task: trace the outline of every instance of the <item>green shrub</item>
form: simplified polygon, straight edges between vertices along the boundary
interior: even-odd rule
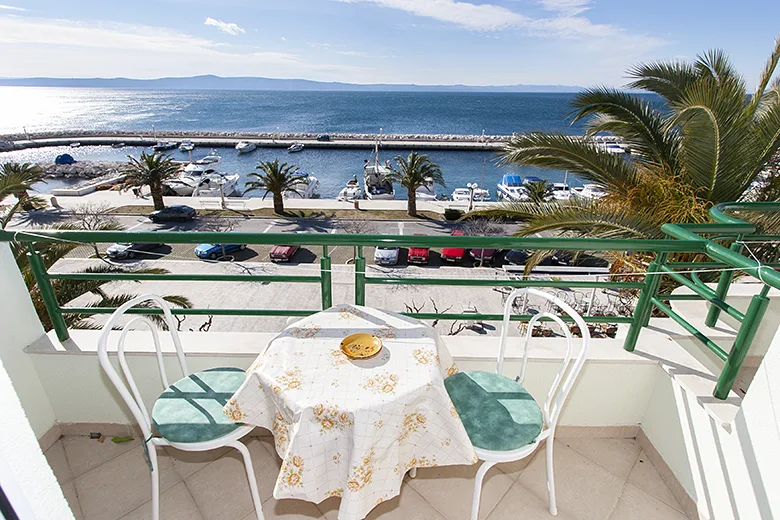
[[[453,208],[446,208],[444,212],[444,216],[446,220],[453,221],[460,219],[465,213],[461,210]]]

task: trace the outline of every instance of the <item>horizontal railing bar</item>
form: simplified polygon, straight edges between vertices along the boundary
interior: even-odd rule
[[[629,288],[640,289],[644,287],[644,283],[636,282],[577,281],[531,280],[491,280],[469,279],[425,278],[366,277],[365,282],[369,284],[380,285],[435,285],[499,287],[503,286],[518,287],[542,287],[565,288]]]
[[[469,248],[526,249],[585,251],[642,251],[665,252],[704,252],[708,240],[695,236],[690,240],[661,240],[518,237],[471,237],[396,235],[368,235],[320,233],[308,234],[288,233],[204,232],[93,231],[55,230],[29,231],[0,231],[0,242],[18,241],[23,242],[49,242],[66,241],[86,243],[115,242],[160,243],[230,243],[266,245],[283,244],[287,245],[374,246],[460,247]]]
[[[401,314],[414,318],[426,320],[449,320],[472,321],[503,321],[503,314],[482,314],[460,313],[413,313],[405,312]],[[616,316],[582,316],[584,321],[590,323],[633,323],[634,317]],[[526,314],[524,315],[514,314],[509,317],[511,321],[528,322],[534,315]],[[569,316],[559,316],[565,321],[573,321]]]
[[[776,202],[731,202],[727,203],[722,203],[712,207],[709,211],[711,217],[718,222],[731,225],[736,225],[745,224],[744,221],[725,213],[727,211],[744,211],[767,212],[776,212],[780,211],[780,203]]]
[[[308,316],[322,311],[316,310],[289,310],[237,309],[233,309],[217,308],[213,309],[195,308],[170,308],[173,315],[204,315],[229,316]],[[60,307],[63,314],[87,315],[94,314],[110,314],[116,311],[118,308],[104,307]],[[133,314],[162,314],[161,308],[150,308],[136,307],[127,310],[127,312]]]
[[[725,268],[730,267],[726,264],[721,262],[668,262],[664,265],[673,269],[685,269],[689,270],[696,269],[708,269]]]
[[[51,273],[47,276],[52,279],[67,280],[129,280],[138,281],[142,280],[161,281],[211,281],[242,282],[246,281],[261,282],[315,283],[319,283],[322,279],[318,276],[270,275],[242,275],[220,274],[168,274],[132,273]]]
[[[693,224],[678,224],[681,228],[700,234],[711,234],[730,235],[749,234],[754,233],[756,229],[754,225],[743,222],[741,223],[717,223],[713,224],[709,223]]]
[[[691,280],[682,274],[676,272],[668,267],[664,265],[660,267],[664,273],[676,281],[708,299],[715,297],[715,292],[711,288],[697,283]]]
[[[680,300],[684,301],[689,300],[695,300],[697,301],[706,299],[705,297],[698,294],[671,294],[668,293],[664,294],[659,294],[657,295],[660,300],[667,300],[671,301],[676,300]]]
[[[651,298],[651,303],[664,313],[675,321],[680,325],[694,337],[700,341],[716,355],[725,362],[728,356],[724,350],[705,335],[695,327],[689,323],[681,316],[660,301],[657,297]]]

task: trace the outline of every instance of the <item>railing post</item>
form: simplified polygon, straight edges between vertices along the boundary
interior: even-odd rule
[[[714,391],[714,397],[722,400],[726,399],[733,386],[742,364],[750,348],[770,301],[763,291],[761,295],[757,295],[753,297],[738,332]]]
[[[320,260],[321,276],[321,288],[322,310],[332,307],[332,284],[331,259],[329,256],[328,247],[326,244],[323,248],[323,254]]]
[[[655,260],[648,265],[648,273],[658,273],[660,274],[646,274],[645,286],[641,291],[634,313],[634,320],[629,330],[624,343],[624,349],[628,351],[634,351],[641,329],[649,324],[649,320],[652,313],[652,299],[658,291],[662,276],[660,272],[660,267],[665,264],[669,253],[662,252],[657,254]]]
[[[726,300],[727,294],[734,277],[734,270],[725,270],[720,275],[717,287],[715,293],[716,297],[722,301]],[[705,320],[705,325],[709,327],[715,327],[720,315],[721,309],[715,305],[711,305]],[[744,246],[740,243],[743,239],[743,235],[739,235],[734,243],[731,244],[730,249],[736,253],[741,254]]]
[[[65,341],[69,339],[69,333],[54,291],[49,278],[43,261],[40,255],[30,242],[28,246],[30,251],[27,255],[31,270],[35,278],[41,296],[54,329],[60,341]]]
[[[357,256],[354,263],[355,267],[355,305],[365,305],[365,270],[366,262],[363,256],[363,250],[362,246],[358,246],[357,251]]]

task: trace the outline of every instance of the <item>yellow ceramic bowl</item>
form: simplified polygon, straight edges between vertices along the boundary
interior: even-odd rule
[[[346,337],[341,342],[340,347],[341,351],[348,357],[352,359],[366,359],[374,356],[379,353],[382,347],[382,343],[379,338],[367,333],[357,333]]]

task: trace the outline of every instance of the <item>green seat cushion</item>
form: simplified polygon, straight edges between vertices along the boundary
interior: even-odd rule
[[[518,383],[506,377],[494,373],[484,372],[461,372],[445,379],[444,383],[447,391],[473,445],[478,448],[494,451],[507,451],[517,449],[535,442],[542,429],[543,420],[542,411],[531,395]]]
[[[170,386],[160,395],[152,410],[152,422],[160,435],[171,442],[180,443],[192,443],[210,441],[224,436],[236,430],[241,424],[233,421],[223,413],[223,408],[243,383],[245,379],[245,372],[238,368],[215,368],[189,375]]]

